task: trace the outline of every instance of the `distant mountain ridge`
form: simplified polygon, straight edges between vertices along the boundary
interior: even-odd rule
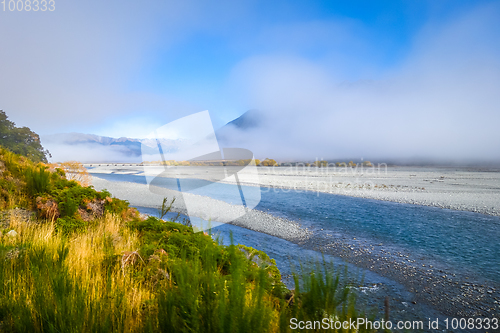
[[[216,131],[216,136],[218,140],[220,147],[231,147],[237,142],[238,142],[242,135],[245,136],[247,131],[252,131],[250,130],[256,129],[264,125],[265,118],[265,114],[261,111],[256,109],[252,109],[247,111],[237,118],[229,122],[225,125]]]
[[[77,133],[74,132],[70,133],[62,133],[42,136],[42,141],[49,146],[54,144],[74,146],[81,145],[121,147],[125,149],[121,150],[125,155],[137,157],[144,153],[149,154],[149,153],[154,154],[156,150],[151,149],[151,152],[146,148],[151,147],[156,147],[156,140],[148,139],[140,139],[123,137],[115,138],[91,134]],[[171,150],[175,150],[176,145],[182,140],[161,139],[160,141],[164,147],[171,147]],[[143,153],[142,148],[146,150]]]
[[[130,161],[128,160],[140,161],[142,154],[153,155],[157,153],[157,140],[143,138],[143,139],[123,137],[117,138],[81,133],[71,132],[73,133],[62,133],[42,136],[41,141],[50,151],[55,153],[54,160],[63,160],[74,159],[84,161],[107,161],[108,159],[118,161]],[[263,113],[258,110],[249,110],[237,118],[231,121],[215,132],[220,147],[232,146],[233,140],[246,131],[261,126],[263,121]],[[175,153],[182,144],[188,143],[183,139],[159,139],[164,152]]]
[[[63,142],[67,144],[89,143],[90,142],[97,143],[105,145],[109,145],[122,142],[141,142],[140,139],[129,138],[125,137],[115,138],[90,134],[79,133],[75,132],[69,133],[61,133],[43,136],[44,140]]]

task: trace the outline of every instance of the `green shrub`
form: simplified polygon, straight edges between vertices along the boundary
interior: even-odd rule
[[[80,205],[82,205],[84,199],[88,199],[89,201],[98,196],[98,192],[91,188],[81,187],[75,181],[66,182],[66,187],[62,189],[59,189],[52,191],[52,195],[58,203],[60,213],[62,217],[74,217]]]
[[[61,188],[55,188],[51,194],[55,197],[58,202],[64,201],[69,198],[80,204],[86,199],[90,200],[95,199],[105,199],[108,193],[99,192],[91,187],[83,187],[79,185],[74,181],[66,181],[65,187]]]
[[[163,249],[171,256],[179,258],[184,250],[185,256],[189,259],[200,256],[200,249],[209,246],[217,246],[210,237],[206,236],[202,233],[194,233],[192,227],[187,226],[177,223],[163,221],[155,217],[151,216],[144,221],[134,221],[128,224],[131,228],[140,232],[142,242],[141,253],[146,256],[151,255],[155,249]]]
[[[70,196],[67,196],[58,204],[60,211],[61,216],[70,217],[74,216],[77,211],[79,206],[79,202],[76,201],[76,199]]]
[[[158,316],[158,323],[160,331],[169,332],[268,332],[273,323],[274,303],[266,295],[271,286],[272,280],[264,269],[260,269],[251,283],[247,278],[247,269],[249,261],[236,246],[222,247],[224,246],[203,248],[200,255],[189,260],[183,252],[179,261],[170,262],[169,269],[171,279],[176,284],[172,287],[166,280],[160,289],[158,297],[158,310],[162,315]],[[228,268],[227,272],[221,272],[220,267],[220,249],[225,249],[227,256]]]
[[[129,203],[127,200],[123,200],[115,198],[112,198],[112,200],[107,201],[105,207],[105,211],[106,211],[112,214],[118,215],[122,215],[123,212],[127,211],[129,207]],[[111,198],[111,196],[109,192],[103,191],[100,196],[102,198],[103,194],[107,193],[109,195],[105,195],[103,199],[107,197]]]
[[[0,147],[0,208],[7,208],[7,206],[19,206],[31,209],[37,208],[36,200],[39,195],[47,200],[52,200],[56,201],[60,210],[61,217],[74,217],[79,207],[85,207],[87,203],[96,200],[107,200],[104,204],[105,211],[118,215],[126,219],[134,218],[134,212],[129,211],[129,202],[115,198],[111,199],[111,195],[108,191],[104,190],[100,192],[96,191],[92,186],[85,187],[81,186],[75,181],[66,179],[64,170],[58,168],[51,172],[44,165],[40,164],[36,165],[26,157],[15,154],[6,149]]]
[[[36,167],[28,167],[25,172],[25,175],[28,193],[33,196],[35,196],[46,193],[49,189],[50,181],[50,172],[46,170],[46,167],[42,166]]]
[[[57,202],[60,209],[60,213],[62,217],[74,217],[80,206],[85,206],[85,204],[94,200],[103,200],[110,196],[109,192],[105,191],[99,192],[91,187],[83,187],[74,181],[59,181],[51,193]],[[119,215],[124,211],[128,209],[129,205],[127,201],[121,200],[115,198],[105,203],[105,210],[111,213]]]
[[[66,235],[69,235],[73,233],[78,233],[86,231],[88,227],[89,223],[84,221],[83,220],[68,216],[67,216],[63,218],[58,218],[55,223],[56,231],[62,233]]]

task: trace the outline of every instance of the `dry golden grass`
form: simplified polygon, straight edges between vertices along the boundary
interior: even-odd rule
[[[17,248],[21,248],[27,244],[34,250],[42,249],[54,254],[53,260],[57,260],[57,250],[64,246],[68,247],[68,254],[65,260],[70,275],[87,296],[86,303],[91,304],[101,303],[103,295],[113,294],[110,289],[124,294],[122,299],[126,303],[120,305],[121,312],[116,314],[122,318],[125,327],[137,328],[142,326],[141,307],[155,296],[136,279],[118,269],[109,272],[107,266],[103,264],[108,256],[115,257],[118,264],[124,252],[137,250],[139,243],[137,234],[124,227],[120,218],[109,214],[97,221],[96,226],[88,230],[88,232],[66,237],[55,231],[54,223],[49,221],[38,223],[26,221],[15,214],[11,214],[9,228],[18,232],[16,237],[3,237],[4,244]],[[31,304],[31,290],[36,287],[29,273],[4,282],[11,285],[9,297],[12,301],[22,302],[26,304]],[[16,260],[12,260],[12,265],[16,264]],[[116,302],[121,301],[118,296]],[[14,250],[13,255],[17,255]]]
[[[72,237],[69,242],[69,253],[67,258],[68,268],[77,280],[81,282],[90,297],[89,301],[98,301],[105,294],[107,287],[125,292],[124,298],[127,303],[126,312],[121,314],[127,318],[128,327],[138,327],[140,319],[137,315],[146,301],[150,300],[153,296],[149,290],[134,279],[128,274],[124,274],[117,270],[113,271],[110,281],[105,266],[101,263],[110,255],[114,255],[117,261],[126,251],[134,251],[140,246],[137,234],[123,227],[123,222],[117,217],[108,213],[105,217],[98,221],[97,226],[85,233]],[[112,253],[107,253],[111,245]]]
[[[15,245],[29,243],[36,247],[43,247],[53,249],[55,249],[59,247],[61,243],[61,237],[55,233],[55,227],[53,222],[40,223],[27,220],[12,210],[10,212],[10,220],[9,227],[19,234],[15,237],[7,239],[11,243],[9,244]]]

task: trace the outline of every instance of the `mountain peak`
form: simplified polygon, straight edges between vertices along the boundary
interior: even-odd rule
[[[262,115],[263,115],[262,111],[255,109],[251,109],[242,114],[241,116],[226,124],[226,126],[231,125],[239,129],[244,130],[257,127],[262,123]]]

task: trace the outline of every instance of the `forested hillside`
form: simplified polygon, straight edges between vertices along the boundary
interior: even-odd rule
[[[4,111],[0,109],[0,145],[8,149],[13,152],[27,157],[34,162],[47,162],[47,156],[50,157],[49,151],[44,149],[41,144],[39,135],[34,132],[28,127],[16,127],[14,122],[8,120],[8,117]]]

